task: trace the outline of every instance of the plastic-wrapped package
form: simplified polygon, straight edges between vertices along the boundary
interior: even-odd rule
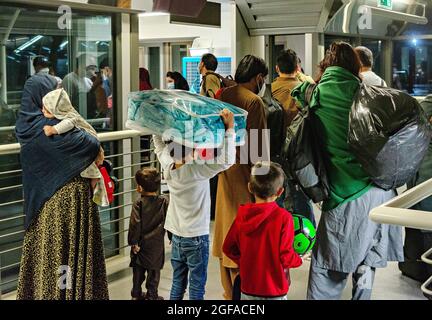
[[[432,135],[432,128],[423,110],[417,100],[404,92],[393,89],[370,86],[362,84],[355,98],[350,115],[349,124],[348,144],[365,171],[376,185],[387,190],[399,187],[408,182],[416,173],[427,151]]]
[[[225,108],[233,112],[235,116],[236,146],[245,144],[247,112],[230,104],[181,90],[152,90],[148,91],[134,92],[129,94],[129,100],[128,119],[126,123],[126,128],[139,130],[145,134],[156,134],[168,137],[172,140],[180,144],[195,148],[216,148],[221,146],[223,142],[225,133],[225,127],[219,113]]]

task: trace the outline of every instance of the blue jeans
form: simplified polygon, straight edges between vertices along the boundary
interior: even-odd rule
[[[172,240],[172,253],[171,262],[173,269],[173,281],[170,296],[170,300],[182,300],[189,281],[189,300],[204,300],[205,288],[207,277],[207,271],[209,256],[209,236],[206,235],[198,237],[188,238],[173,235]]]

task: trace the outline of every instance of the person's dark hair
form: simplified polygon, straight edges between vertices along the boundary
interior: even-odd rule
[[[141,67],[143,68],[139,68],[139,73],[140,87],[140,91],[147,90],[152,90],[153,88],[150,80],[150,76],[149,71],[145,68]]]
[[[216,71],[218,66],[218,61],[216,57],[212,54],[211,53],[207,53],[202,56],[201,60],[208,71]]]
[[[176,89],[182,90],[189,91],[190,89],[189,85],[186,79],[178,72],[174,71],[175,72],[168,72],[166,76],[174,80],[175,88]]]
[[[171,140],[169,141],[165,141],[165,143],[168,147],[169,152],[171,157],[175,160],[180,161],[184,160],[187,156],[193,153],[194,149],[177,143]]]
[[[100,62],[99,67],[100,70],[104,69],[106,67],[110,67],[109,60],[107,57],[105,58]]]
[[[371,50],[366,47],[362,46],[360,46],[355,48],[356,53],[357,53],[363,67],[370,68],[372,68],[374,61],[373,54]]]
[[[42,56],[36,56],[33,61],[33,66],[35,69],[40,68],[45,69],[43,68],[48,68],[52,65],[51,64],[48,58],[44,56],[40,55]]]
[[[263,59],[252,55],[246,55],[240,62],[237,68],[235,76],[235,81],[238,83],[246,83],[261,73],[265,78],[268,74],[268,67]]]
[[[145,169],[138,170],[135,175],[135,179],[137,184],[143,188],[144,192],[155,192],[159,191],[161,183],[161,175],[156,169],[152,168],[143,168]]]
[[[276,195],[281,188],[283,188],[285,177],[284,171],[280,165],[276,163],[266,161],[268,162],[260,162],[256,163],[252,169],[251,173],[250,182],[250,189],[253,194],[261,199],[267,199]]]
[[[361,69],[361,63],[359,58],[357,54],[351,45],[345,42],[333,42],[330,47],[327,51],[324,59],[320,62],[319,67],[320,74],[318,82],[328,67],[336,66],[341,67],[351,72],[354,76],[358,77]]]
[[[280,72],[284,73],[285,74],[291,74],[295,72],[297,70],[299,62],[300,59],[298,57],[295,51],[288,49],[289,50],[285,50],[278,56],[277,61],[277,65],[279,68]]]

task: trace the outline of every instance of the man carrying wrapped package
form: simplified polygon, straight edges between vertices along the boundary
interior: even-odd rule
[[[173,282],[170,296],[170,300],[182,300],[187,287],[189,274],[189,300],[204,300],[209,254],[210,212],[210,193],[209,180],[219,173],[231,167],[235,162],[236,154],[234,124],[234,114],[225,108],[220,114],[226,129],[223,144],[219,156],[211,161],[203,162],[197,160],[195,148],[188,147],[169,141],[164,142],[162,137],[157,135],[153,136],[156,154],[161,164],[162,170],[170,192],[170,201],[165,225],[165,229],[173,234],[172,241],[172,256],[171,261],[173,269]]]

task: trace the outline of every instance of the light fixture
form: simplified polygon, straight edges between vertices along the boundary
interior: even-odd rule
[[[166,12],[144,12],[137,15],[140,17],[146,17],[163,16],[169,16],[170,14]]]
[[[44,37],[45,36],[39,35],[37,36],[36,36],[27,42],[25,43],[15,50],[13,51],[16,53],[18,53],[24,50],[30,46]]]

